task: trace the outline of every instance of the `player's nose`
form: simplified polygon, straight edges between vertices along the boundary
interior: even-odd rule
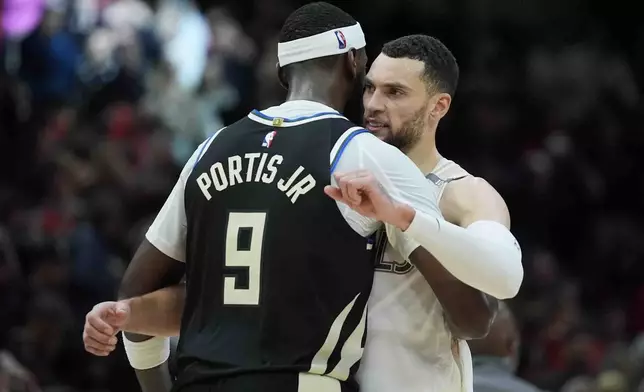
[[[365,113],[369,113],[371,117],[377,116],[379,114],[383,113],[385,107],[382,101],[383,100],[375,99],[371,99],[364,103],[364,105]]]
[[[377,90],[369,94],[366,92],[363,97],[363,105],[365,112],[365,116],[368,112],[372,116],[376,115],[375,114],[383,112],[385,107],[385,101],[383,96]]]

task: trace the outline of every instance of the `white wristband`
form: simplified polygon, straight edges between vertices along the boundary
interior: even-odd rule
[[[170,339],[162,337],[153,337],[148,340],[140,342],[133,342],[127,339],[124,332],[123,334],[123,342],[128,359],[130,364],[134,369],[141,370],[151,369],[160,365],[167,361],[170,355]]]

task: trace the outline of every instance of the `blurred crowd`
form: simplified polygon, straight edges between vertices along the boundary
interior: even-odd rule
[[[136,382],[122,351],[106,359],[92,357],[82,351],[81,328],[85,313],[97,302],[114,298],[118,282],[132,254],[196,145],[223,125],[234,121],[252,109],[278,104],[285,96],[275,76],[276,38],[281,23],[299,1],[275,0],[197,3],[186,0],[5,0],[2,13],[0,92],[0,392],[41,391],[137,391]],[[644,61],[638,48],[644,41],[644,29],[616,36],[610,23],[582,13],[572,0],[556,5],[564,16],[568,2],[577,19],[557,18],[546,26],[534,18],[541,3],[531,0],[523,11],[501,1],[510,10],[493,12],[485,0],[408,2],[408,11],[382,1],[356,1],[344,7],[361,21],[366,31],[371,59],[383,43],[404,34],[425,33],[439,37],[452,49],[461,65],[462,77],[451,113],[439,129],[438,141],[441,152],[492,183],[506,199],[513,217],[513,230],[523,246],[526,277],[520,296],[511,302],[522,329],[522,357],[519,375],[549,391],[604,392],[644,391],[644,176],[644,105],[641,99]]]

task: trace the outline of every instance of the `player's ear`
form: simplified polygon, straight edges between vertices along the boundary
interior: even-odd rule
[[[288,90],[288,83],[285,76],[283,68],[279,66],[281,65],[277,61],[276,66],[277,74],[280,85],[284,88]]]
[[[444,93],[440,93],[432,97],[433,105],[430,114],[433,118],[440,120],[446,115],[451,105],[452,98],[450,94]]]
[[[344,58],[345,60],[345,68],[352,81],[357,77],[359,64],[358,59],[357,52],[355,49],[351,49]]]

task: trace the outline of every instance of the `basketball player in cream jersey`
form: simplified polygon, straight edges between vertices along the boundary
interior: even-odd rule
[[[508,210],[501,196],[484,180],[471,175],[456,163],[441,156],[435,146],[435,133],[439,121],[448,111],[458,80],[458,66],[451,52],[437,39],[421,35],[400,38],[385,45],[367,75],[364,99],[366,129],[399,148],[411,158],[432,183],[439,187],[439,206],[446,221],[453,225],[422,225],[416,217],[404,233],[399,233],[400,243],[395,244],[397,252],[391,244],[385,244],[383,261],[378,265],[369,304],[368,329],[364,355],[359,374],[360,389],[365,392],[459,392],[472,390],[471,354],[464,340],[486,336],[497,309],[496,298],[503,299],[515,296],[523,278],[520,248],[509,231],[510,221]]]

